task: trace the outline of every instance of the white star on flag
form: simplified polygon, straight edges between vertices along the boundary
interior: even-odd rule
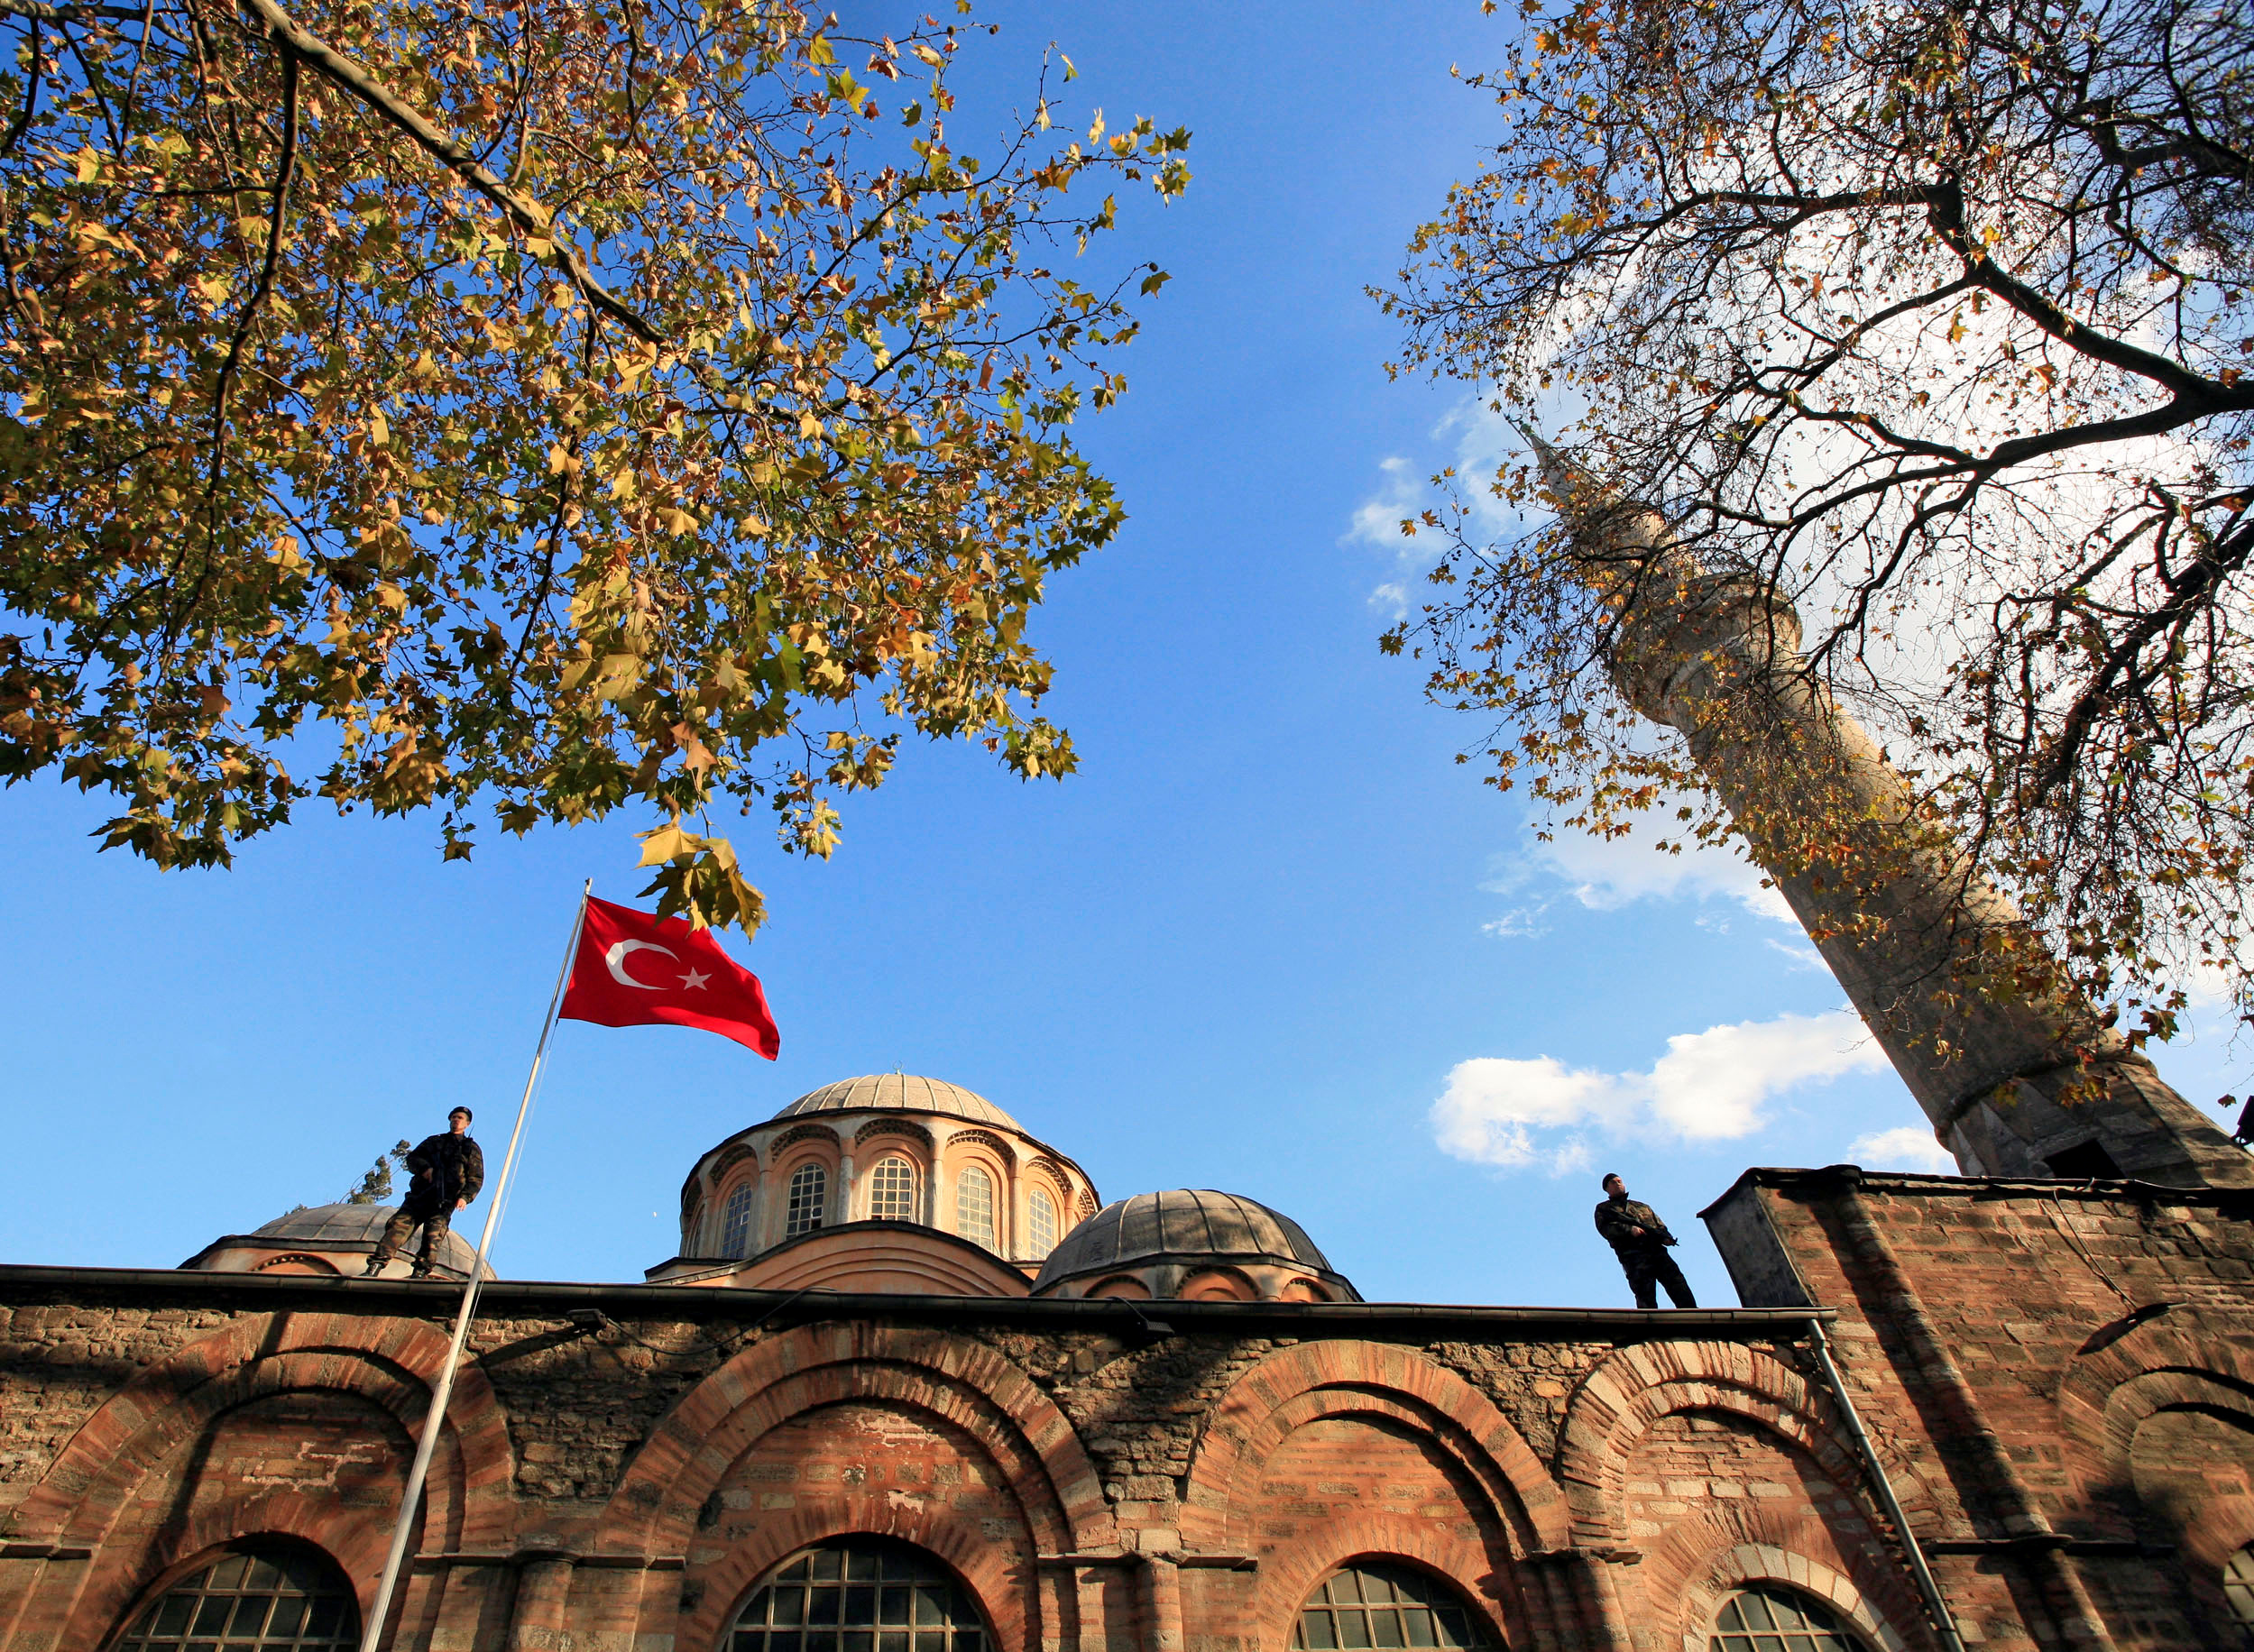
[[[706,974],[693,969],[680,978],[685,988],[703,988],[711,977]]]

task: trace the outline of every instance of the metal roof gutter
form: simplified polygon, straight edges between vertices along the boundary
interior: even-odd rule
[[[977,1297],[760,1289],[706,1286],[500,1280],[484,1284],[480,1296],[489,1315],[504,1317],[595,1307],[622,1317],[741,1320],[771,1316],[799,1321],[858,1317],[1099,1329],[1161,1317],[1180,1330],[1220,1331],[1244,1326],[1319,1335],[1356,1330],[1430,1331],[1450,1328],[1527,1336],[1547,1330],[1570,1330],[1608,1337],[1719,1332],[1801,1339],[1812,1316],[1807,1308],[1710,1308],[1678,1310],[1385,1303],[1308,1303]],[[299,1302],[323,1308],[428,1316],[448,1314],[459,1298],[459,1282],[151,1270],[0,1265],[0,1301],[42,1294],[151,1295],[209,1304],[225,1301],[278,1308]]]

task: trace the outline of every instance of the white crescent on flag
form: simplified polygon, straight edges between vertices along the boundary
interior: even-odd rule
[[[628,940],[615,942],[605,952],[604,960],[612,977],[622,985],[646,990],[666,990],[662,986],[641,982],[631,977],[624,968],[624,959],[636,950],[649,950],[677,959],[677,955],[669,949],[657,943],[636,940]]]

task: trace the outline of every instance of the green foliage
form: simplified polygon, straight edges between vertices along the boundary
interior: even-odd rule
[[[397,1162],[403,1167],[410,1148],[410,1143],[401,1138],[387,1154],[381,1155],[354,1189],[347,1192],[343,1202],[358,1205],[381,1204],[391,1195],[393,1189],[392,1163]]]
[[[904,732],[979,740],[1021,776],[1070,772],[1070,740],[1034,712],[1051,679],[1026,631],[1050,577],[1111,537],[1123,511],[1068,438],[1073,418],[1127,388],[1111,358],[1136,330],[1120,298],[1151,266],[1095,289],[1049,267],[1114,224],[1113,183],[1143,180],[1168,199],[1186,186],[1186,132],[1052,133],[1047,101],[983,163],[949,141],[960,25],[859,41],[787,0],[721,6],[680,0],[325,0],[296,16],[266,1],[158,0],[151,10],[0,0],[17,30],[0,106],[19,111],[0,152],[0,597],[17,622],[0,637],[0,776],[57,774],[121,800],[101,839],[170,867],[215,865],[311,796],[386,813],[437,810],[448,858],[469,856],[483,821],[517,832],[633,807],[659,822],[645,841],[661,910],[750,928],[761,908],[708,811],[764,800],[793,851],[826,856],[837,841],[836,794],[880,784]]]

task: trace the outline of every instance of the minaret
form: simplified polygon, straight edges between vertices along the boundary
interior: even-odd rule
[[[1679,729],[1759,862],[1771,876],[1965,1174],[2009,1177],[2129,1177],[2169,1185],[2254,1186],[2254,1162],[2106,1026],[2020,914],[1918,807],[1903,778],[1804,665],[1797,612],[1763,583],[1743,574],[1712,572],[1671,539],[1661,517],[1648,508],[1595,498],[1528,432],[1573,532],[1585,578],[1615,610],[1618,627],[1608,663],[1615,684],[1640,713]]]

